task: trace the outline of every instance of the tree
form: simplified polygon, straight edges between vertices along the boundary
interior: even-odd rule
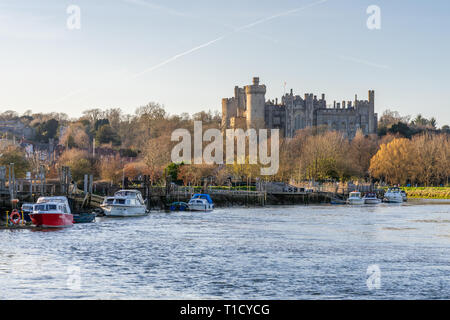
[[[170,176],[172,181],[174,182],[178,180],[178,173],[179,169],[184,165],[183,161],[182,163],[175,163],[171,162],[166,168],[165,171],[167,176]]]
[[[379,179],[384,179],[386,182],[394,184],[405,184],[408,180],[411,174],[411,164],[414,156],[411,141],[404,138],[398,138],[387,144],[383,144],[375,155],[371,160],[369,170],[372,176]]]
[[[0,165],[5,166],[8,168],[11,163],[14,163],[14,170],[16,178],[24,178],[27,171],[30,171],[31,167],[30,163],[27,159],[25,153],[17,147],[11,145],[1,152],[0,157]]]
[[[428,133],[426,133],[413,137],[411,143],[413,148],[414,154],[413,160],[411,164],[411,180],[427,186],[433,185],[437,185],[442,182],[445,182],[449,175],[450,157],[450,148],[448,138],[444,135],[436,135]]]
[[[99,165],[99,167],[100,179],[110,181],[116,184],[120,182],[124,173],[123,169],[123,165],[121,160],[120,157],[108,157],[100,160]]]
[[[397,124],[392,125],[392,127],[388,129],[388,133],[393,134],[399,134],[403,136],[403,137],[410,138],[414,133],[414,131],[406,124],[402,122],[398,122]]]
[[[388,109],[384,111],[378,122],[378,127],[381,128],[389,129],[391,126],[400,122],[407,124],[409,123],[410,117],[411,116],[401,116],[398,111],[393,111]]]
[[[124,169],[124,175],[129,178],[133,180],[140,176],[147,175],[149,175],[148,167],[145,163],[140,161],[141,162],[132,162],[125,164]]]
[[[97,141],[101,144],[105,144],[112,143],[113,146],[120,146],[121,144],[121,140],[117,133],[113,130],[109,124],[106,124],[101,126],[97,132],[96,137],[96,141]]]
[[[56,137],[58,131],[57,131],[59,124],[59,122],[55,119],[48,119],[50,120],[46,121],[40,123],[35,126],[36,132],[36,140],[43,142],[48,142],[49,139],[52,139]]]
[[[170,160],[170,136],[161,136],[161,137],[148,140],[145,146],[143,153],[143,161],[147,166],[150,178],[152,184],[156,182],[162,175],[162,168],[168,164]]]
[[[86,127],[84,127],[82,123],[78,122],[70,125],[65,131],[62,137],[60,137],[59,144],[67,146],[69,148],[73,148],[88,149],[90,145],[90,141],[89,136],[86,132]]]
[[[328,131],[324,133],[312,136],[308,136],[305,141],[301,155],[299,159],[299,167],[303,168],[304,172],[304,176],[308,179],[312,179],[321,181],[331,179],[339,179],[344,180],[350,177],[352,173],[350,170],[347,159],[348,149],[349,148],[348,141],[340,132],[334,131]]]
[[[82,112],[84,113],[82,113],[86,119],[90,122],[91,126],[92,127],[93,127],[97,120],[101,119],[103,116],[103,112],[101,109],[95,108],[93,109],[89,109]]]
[[[365,137],[361,130],[358,130],[355,136],[351,142],[350,141],[349,157],[352,161],[353,168],[358,176],[363,177],[367,177],[370,163],[370,159],[377,153],[378,147],[376,137],[370,136]]]
[[[83,150],[75,149],[66,150],[59,158],[58,163],[61,166],[69,166],[71,170],[73,181],[82,181],[85,174],[95,174],[94,166],[93,163],[89,157],[88,152]]]

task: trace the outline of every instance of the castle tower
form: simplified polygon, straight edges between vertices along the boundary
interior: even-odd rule
[[[375,119],[375,115],[374,111],[375,105],[375,91],[373,90],[369,90],[368,94],[369,104],[368,117],[369,127],[368,129],[369,133],[376,133],[377,127],[376,129]]]
[[[265,101],[266,85],[259,85],[259,78],[254,76],[253,80],[253,84],[245,86],[245,88],[247,107],[246,117],[247,123],[247,128],[265,128],[265,122],[264,118],[265,112]]]

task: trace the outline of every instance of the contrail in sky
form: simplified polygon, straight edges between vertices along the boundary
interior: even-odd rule
[[[329,0],[320,0],[301,7],[282,12],[271,16],[266,17],[256,21],[234,29],[234,31],[223,35],[213,40],[207,42],[188,50],[178,54],[165,60],[134,75],[130,78],[135,78],[147,73],[155,70],[179,58],[211,45],[217,42],[222,40],[228,36],[237,32],[254,27],[255,26],[269,21],[287,15],[327,2]]]
[[[128,79],[133,79],[158,69],[182,57],[209,46],[224,39],[225,38],[235,33],[242,31],[278,18],[284,16],[309,8],[329,1],[330,0],[320,0],[304,6],[292,9],[273,15],[266,17],[240,27],[235,28],[231,27],[233,30],[221,36],[175,55],[159,63],[128,77]],[[160,9],[174,15],[183,16],[188,16],[183,13],[158,5],[153,4],[142,0],[123,0],[126,2],[132,4],[144,6],[155,9]],[[70,97],[83,92],[89,91],[91,89],[79,89],[81,90],[76,90],[57,100],[58,103],[65,100]]]
[[[198,50],[208,46],[225,38],[225,35],[215,39],[190,49],[174,56],[160,63],[140,72],[132,76],[131,78],[135,78],[140,76],[144,74],[155,70],[165,65],[182,57]]]

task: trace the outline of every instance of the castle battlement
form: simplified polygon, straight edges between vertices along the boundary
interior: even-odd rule
[[[261,84],[258,77],[254,77],[252,84],[242,87],[235,86],[235,97],[222,99],[222,128],[266,128],[270,129],[277,128],[287,137],[293,137],[298,130],[314,126],[324,126],[334,130],[342,131],[351,139],[359,128],[365,134],[375,134],[377,130],[377,115],[374,111],[375,107],[375,90],[368,90],[368,100],[358,100],[356,94],[354,101],[333,102],[332,106],[327,105],[324,92],[319,98],[312,93],[307,93],[302,96],[293,94],[293,90],[282,96],[279,104],[278,99],[265,101],[266,86]]]

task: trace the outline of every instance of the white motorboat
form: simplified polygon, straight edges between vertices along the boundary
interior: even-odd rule
[[[113,197],[106,197],[101,207],[105,215],[105,216],[122,217],[126,217],[143,216],[149,214],[142,196],[141,192],[137,190],[120,190],[115,193]]]
[[[398,188],[389,188],[384,195],[384,202],[393,203],[401,203],[404,201],[401,192],[402,191]]]
[[[211,198],[208,194],[194,194],[190,200],[188,204],[188,207],[190,211],[205,211],[203,212],[211,211],[214,209],[214,205]]]
[[[348,199],[347,198],[347,203],[351,205],[359,205],[364,204],[364,200],[361,196],[361,193],[356,191],[352,192],[351,192]]]
[[[382,200],[377,197],[376,193],[372,192],[369,192],[365,194],[363,198],[365,204],[378,204],[382,202]]]

